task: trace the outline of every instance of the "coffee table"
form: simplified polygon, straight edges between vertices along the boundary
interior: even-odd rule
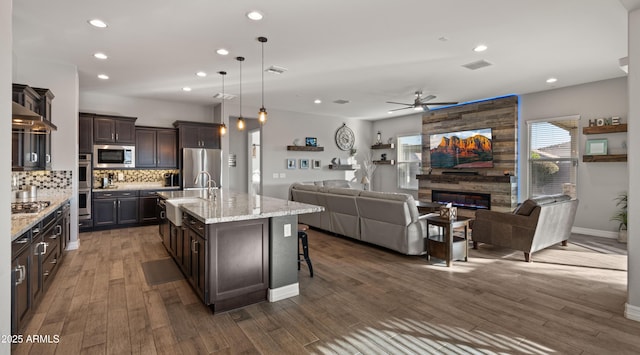
[[[426,218],[427,224],[427,260],[433,257],[446,261],[447,267],[451,266],[453,260],[462,260],[467,261],[468,257],[469,222],[472,218],[464,217],[458,217],[457,219],[451,220],[437,216],[430,216]],[[464,228],[464,232],[463,237],[454,236],[453,232],[455,228]],[[435,235],[431,235],[429,225],[435,225],[441,233]]]

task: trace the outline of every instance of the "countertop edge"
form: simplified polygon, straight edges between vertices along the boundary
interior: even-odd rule
[[[50,200],[51,205],[40,212],[36,214],[25,216],[12,216],[11,221],[11,241],[13,242],[23,234],[33,227],[48,215],[66,203],[70,201],[72,197],[72,193],[65,193],[63,194],[44,197],[42,198]],[[15,230],[14,228],[20,228]]]

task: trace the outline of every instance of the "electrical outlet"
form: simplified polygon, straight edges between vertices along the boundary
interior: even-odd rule
[[[284,227],[284,237],[290,237],[291,235],[291,224],[285,224]]]
[[[286,178],[286,174],[285,173],[281,173],[280,172],[279,177],[282,179]]]
[[[278,179],[279,178],[279,174],[277,173],[273,173],[272,177],[274,178],[272,179]]]
[[[124,173],[118,173],[117,176],[118,181],[124,181]]]

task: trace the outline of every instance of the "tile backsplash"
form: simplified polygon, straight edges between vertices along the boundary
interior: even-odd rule
[[[72,176],[72,171],[62,170],[58,171],[34,171],[12,172],[12,179],[16,179],[18,187],[26,185],[34,185],[41,189],[49,190],[66,189],[70,189],[72,186],[73,177]]]
[[[172,173],[176,174],[180,171],[176,169],[158,170],[113,170],[101,169],[93,171],[94,182],[94,186],[99,186],[100,184],[99,179],[105,175],[110,173],[114,174],[114,182],[134,183],[139,182],[163,182],[163,175],[166,173]],[[123,180],[118,180],[119,174],[122,174]]]

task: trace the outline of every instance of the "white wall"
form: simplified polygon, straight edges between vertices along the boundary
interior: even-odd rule
[[[423,113],[417,113],[409,115],[374,121],[371,132],[373,139],[370,145],[374,143],[378,131],[381,131],[382,142],[386,144],[391,137],[394,143],[397,143],[397,137],[407,135],[422,134],[422,119]],[[395,165],[378,165],[373,175],[372,190],[377,191],[407,193],[413,195],[417,200],[418,194],[418,190],[406,190],[397,188],[397,171]],[[374,160],[379,160],[382,153],[387,153],[387,159],[397,159],[397,146],[395,150],[370,150]]]
[[[225,183],[226,187],[232,190],[243,192],[248,192],[248,131],[260,127],[258,120],[245,117],[246,128],[242,131],[237,131],[237,116],[232,116],[225,121],[230,122],[228,125],[228,138],[229,142],[227,151],[223,151],[224,157],[223,162],[223,166],[228,169],[228,179]],[[229,154],[236,154],[236,167],[228,167],[228,158]]]
[[[620,150],[622,142],[627,137],[623,134],[591,135],[582,135],[582,126],[588,126],[589,119],[617,116],[621,117],[623,123],[628,123],[628,98],[626,77],[613,79],[519,96],[521,106],[519,128],[519,174],[521,186],[525,186],[528,175],[526,156],[528,139],[526,121],[538,119],[575,115],[580,115],[579,153],[580,161],[578,165],[577,192],[579,204],[574,226],[589,234],[611,237],[617,236],[618,224],[609,220],[616,209],[614,198],[620,193],[628,190],[629,184],[627,163],[583,163],[581,160],[584,150],[586,139],[601,138],[609,138],[609,150]],[[522,189],[521,200],[527,199],[527,191]]]
[[[0,5],[0,97],[5,98],[0,101],[0,117],[10,118],[11,110],[10,99],[11,95],[12,53],[12,0],[1,0]],[[11,224],[9,203],[0,203],[0,223],[5,231],[0,245],[0,286],[0,301],[0,334],[5,335],[11,334],[11,294],[9,286],[11,282],[11,241],[8,237]],[[9,201],[11,192],[10,188],[11,164],[6,153],[11,151],[11,123],[9,119],[2,119],[0,123],[0,150],[4,152],[4,158],[0,160],[0,200]],[[4,342],[0,342],[0,354],[11,354],[11,344]]]
[[[78,145],[68,142],[78,142],[78,79],[77,68],[73,65],[50,62],[41,59],[24,57],[16,54],[13,71],[13,82],[31,86],[50,89],[55,96],[52,102],[52,121],[59,129],[51,133],[52,145],[52,170],[71,170],[73,178],[73,196],[71,200],[71,236],[69,248],[78,248],[78,224],[77,217],[78,213],[77,186]]]
[[[334,157],[343,158],[349,158],[349,152],[339,150],[334,141],[336,131],[344,122],[355,134],[355,146],[358,151],[357,159],[361,157],[361,152],[372,145],[371,122],[353,119],[341,119],[333,117],[295,113],[284,111],[269,110],[269,118],[262,130],[262,161],[263,195],[280,198],[288,198],[288,187],[294,182],[333,179],[343,179],[352,177],[354,172],[330,170],[328,166]],[[286,145],[292,145],[297,137],[304,146],[305,137],[317,137],[318,146],[324,147],[324,152],[294,151],[286,151]],[[286,158],[302,159],[317,160],[322,160],[322,169],[303,169],[287,170],[286,163]],[[284,178],[274,178],[273,174],[285,174]]]
[[[634,154],[629,156],[629,200],[628,211],[629,215],[628,234],[628,298],[625,315],[629,318],[640,322],[640,225],[634,223],[636,217],[640,216],[640,172],[640,158]],[[628,50],[629,62],[628,90],[629,104],[629,151],[640,152],[640,111],[640,63],[640,4],[635,11],[629,13],[629,23],[628,36],[629,46]]]
[[[116,115],[133,117],[137,117],[136,125],[147,126],[173,128],[173,122],[177,120],[205,122],[214,122],[213,117],[213,105],[202,105],[158,100],[119,96],[103,94],[81,92],[79,101],[80,111],[85,112]]]

